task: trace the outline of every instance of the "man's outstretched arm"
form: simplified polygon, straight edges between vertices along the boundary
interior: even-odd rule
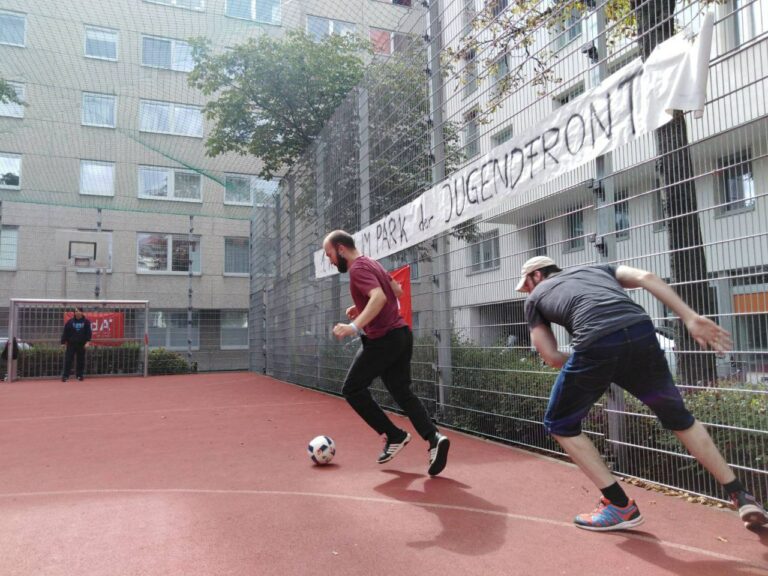
[[[684,323],[689,332],[699,345],[705,348],[709,347],[718,352],[725,352],[731,349],[732,343],[730,335],[727,331],[708,318],[701,316],[688,306],[668,284],[652,272],[622,265],[616,269],[616,278],[624,288],[643,288],[647,290],[676,314]]]

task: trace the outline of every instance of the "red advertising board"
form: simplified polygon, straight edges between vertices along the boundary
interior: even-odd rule
[[[92,337],[91,345],[98,346],[119,346],[123,343],[124,333],[124,313],[120,312],[90,312],[84,315],[91,321]],[[68,321],[74,316],[74,312],[68,312],[64,314],[64,323]]]
[[[406,265],[392,272],[391,273],[392,278],[402,286],[402,293],[398,300],[400,314],[410,327],[412,328],[412,313],[411,294],[410,271],[410,266]]]

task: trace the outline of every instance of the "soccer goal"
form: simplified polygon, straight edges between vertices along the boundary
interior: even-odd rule
[[[85,376],[147,375],[148,359],[149,304],[145,300],[11,299],[8,318],[7,379],[11,381],[18,379],[35,379],[61,377],[64,369],[65,350],[61,343],[64,326],[75,314],[75,308],[80,309],[90,324],[92,336],[85,353]]]

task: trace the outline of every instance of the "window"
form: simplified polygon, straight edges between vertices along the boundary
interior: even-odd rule
[[[585,92],[584,83],[580,83],[575,86],[571,88],[563,93],[553,98],[553,109],[557,109],[572,101]]]
[[[185,273],[191,272],[199,274],[201,270],[200,251],[200,236],[193,236],[191,240],[187,234],[137,233],[137,272],[154,273],[174,273],[178,272]]]
[[[253,178],[254,194],[254,201],[257,206],[272,206],[274,198],[277,194],[280,182],[280,179],[274,179],[269,181],[258,178]]]
[[[477,89],[477,72],[476,53],[474,49],[469,49],[464,57],[464,66],[463,83],[464,83],[463,98],[469,98]]]
[[[224,204],[252,205],[252,177],[247,175],[231,175],[225,175],[225,193]]]
[[[144,0],[151,3],[167,5],[181,8],[185,8],[200,11],[204,9],[204,0]]]
[[[491,137],[493,146],[494,147],[498,146],[511,139],[513,135],[513,126],[508,126],[495,134]]]
[[[0,232],[0,269],[5,270],[15,270],[17,266],[18,238],[18,227],[13,227],[3,226]]]
[[[224,204],[251,206],[255,203],[258,206],[271,205],[274,197],[277,193],[280,180],[276,179],[268,181],[248,175],[227,174],[225,177],[225,191]]]
[[[412,6],[412,0],[388,0],[388,3],[399,6],[410,7]]]
[[[509,0],[487,0],[487,6],[491,8],[491,12],[494,17],[498,17],[508,6]]]
[[[80,194],[86,195],[109,196],[114,196],[114,171],[115,165],[111,162],[81,160],[80,189]]]
[[[371,28],[369,33],[371,41],[373,45],[374,53],[384,55],[390,55],[394,53],[403,52],[406,50],[410,39],[408,35],[394,32],[382,29]]]
[[[199,311],[192,311],[191,336],[190,338],[188,323],[188,311],[160,310],[151,310],[149,321],[149,347],[161,347],[169,349],[184,350],[188,349],[188,339],[190,347],[195,350],[199,349]]]
[[[531,256],[545,256],[547,251],[546,228],[546,223],[543,221],[532,224],[530,231],[530,244],[532,248],[531,252]]]
[[[4,44],[25,47],[26,25],[26,15],[20,13],[4,11],[0,11],[0,44]]]
[[[571,5],[566,6],[561,13],[556,16],[561,20],[553,28],[552,32],[556,38],[556,48],[562,48],[582,35],[582,16],[581,11]]]
[[[307,33],[312,36],[315,40],[320,40],[329,35],[335,34],[344,36],[355,33],[355,24],[347,22],[334,20],[317,16],[307,15]]]
[[[0,152],[0,189],[19,189],[21,180],[21,155],[9,154]]]
[[[622,240],[630,238],[629,194],[627,190],[621,190],[616,193],[614,210],[615,218],[615,222],[616,240]]]
[[[248,275],[250,269],[249,265],[250,255],[248,238],[233,237],[225,238],[225,257],[224,274]]]
[[[730,157],[721,159],[718,163],[719,168],[716,172],[717,184],[719,191],[720,200],[724,205],[720,211],[726,213],[736,211],[753,209],[755,205],[755,190],[750,151],[745,151]]]
[[[566,231],[566,251],[574,251],[584,249],[584,230],[583,211],[579,210],[566,215],[565,219]]]
[[[476,109],[467,113],[464,118],[465,123],[464,128],[464,150],[466,158],[469,159],[479,154],[479,134],[477,116],[478,113]]]
[[[281,21],[281,0],[226,0],[225,12],[227,16],[276,25],[280,25]]]
[[[728,49],[734,49],[751,40],[767,30],[765,20],[768,16],[764,11],[764,4],[751,0],[728,0],[724,7],[727,15],[722,23]]]
[[[115,127],[115,119],[116,97],[112,95],[101,94],[84,92],[82,103],[82,125],[101,127]]]
[[[0,116],[5,116],[9,117],[22,118],[24,117],[24,105],[13,102],[7,102],[5,103],[0,103]],[[19,100],[24,101],[25,95],[25,87],[22,83],[6,81],[7,83],[15,92]]]
[[[498,268],[500,266],[499,251],[499,240],[498,229],[479,234],[479,240],[470,246],[471,273],[475,273]]]
[[[200,174],[191,171],[141,166],[139,170],[139,198],[150,199],[157,199],[200,202],[202,198],[201,188],[202,184]]]
[[[166,102],[146,100],[140,100],[140,131],[186,136],[203,137],[203,123],[202,108]]]
[[[504,89],[509,80],[508,78],[509,74],[509,56],[506,52],[494,62],[493,67],[494,74],[493,77],[493,91],[497,93]]]
[[[184,72],[190,72],[194,67],[194,62],[192,56],[192,48],[188,43],[178,40],[163,38],[143,36],[142,39],[142,66],[154,67]]]
[[[413,248],[409,248],[389,257],[383,264],[387,270],[392,271],[407,265],[410,267],[410,279],[412,283],[419,282],[420,280],[419,257],[419,251]]]
[[[86,26],[85,31],[85,56],[92,58],[115,61],[118,59],[118,33],[116,30]]]
[[[248,322],[248,310],[222,310],[220,320],[220,346],[222,350],[231,349],[248,349],[249,345]]]

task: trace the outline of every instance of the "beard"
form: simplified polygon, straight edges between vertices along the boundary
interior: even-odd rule
[[[346,273],[348,269],[348,261],[341,255],[337,251],[337,262],[336,266],[339,273]]]

